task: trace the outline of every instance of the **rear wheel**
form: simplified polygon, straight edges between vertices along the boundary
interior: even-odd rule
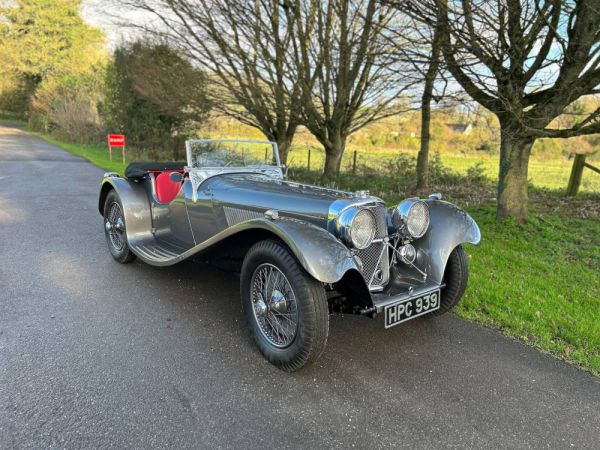
[[[254,245],[246,255],[241,272],[241,300],[247,323],[255,341],[262,353],[271,363],[287,371],[294,371],[316,360],[325,348],[329,327],[328,307],[324,287],[303,269],[283,244],[274,240],[265,240]]]
[[[123,264],[133,262],[136,258],[135,254],[129,248],[127,240],[125,219],[121,202],[116,191],[112,190],[107,195],[104,207],[104,228],[109,250],[114,259]]]
[[[445,269],[443,282],[446,286],[441,290],[441,301],[440,308],[426,316],[436,316],[444,314],[452,310],[458,303],[464,294],[468,281],[468,263],[466,254],[462,246],[457,246],[450,255]]]

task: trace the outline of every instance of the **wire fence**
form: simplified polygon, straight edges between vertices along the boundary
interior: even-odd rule
[[[353,149],[345,151],[342,157],[341,168],[341,172],[358,173],[362,173],[366,171],[386,169],[390,167],[390,163],[398,158],[400,154],[407,154],[397,151],[370,151]],[[304,169],[310,171],[320,172],[324,169],[325,161],[325,153],[324,149],[316,146],[304,145],[306,146],[293,146],[288,155],[287,166],[291,168]]]
[[[416,181],[416,150],[400,149],[358,149],[354,148],[345,150],[340,167],[341,173],[359,176],[381,175],[395,177],[399,176]],[[498,154],[482,151],[457,153],[438,153],[434,145],[430,152],[430,176],[436,176],[452,181],[461,183],[462,177],[479,180],[483,177],[493,182],[497,180],[499,159]],[[532,158],[529,163],[529,178],[536,187],[562,190],[567,188],[571,171],[572,163],[567,157],[549,160]],[[292,170],[308,171],[315,174],[322,173],[325,162],[325,152],[323,148],[311,145],[293,145],[288,155],[287,166]],[[590,170],[581,180],[581,187],[588,192],[600,192],[600,178]]]

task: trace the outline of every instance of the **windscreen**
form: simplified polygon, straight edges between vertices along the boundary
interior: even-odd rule
[[[195,168],[222,168],[226,167],[237,168],[256,168],[268,166],[279,166],[276,144],[264,141],[217,140],[191,140],[186,143],[188,166]]]

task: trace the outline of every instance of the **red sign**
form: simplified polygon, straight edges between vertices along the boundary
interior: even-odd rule
[[[125,135],[112,134],[108,134],[108,143],[109,147],[124,147],[125,145]]]

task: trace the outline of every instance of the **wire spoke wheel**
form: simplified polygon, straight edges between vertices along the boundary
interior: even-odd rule
[[[108,248],[113,258],[118,262],[122,264],[132,263],[137,257],[130,249],[126,233],[126,227],[124,215],[125,210],[115,190],[110,190],[107,195],[104,203],[103,216],[103,220],[104,230]]]
[[[293,343],[297,333],[298,325],[298,309],[295,295],[290,283],[282,271],[272,264],[265,263],[258,266],[252,275],[251,286],[251,295],[254,317],[263,336],[274,346],[280,348],[288,347]]]
[[[325,347],[329,328],[328,305],[324,286],[305,271],[283,243],[274,239],[265,239],[254,244],[247,252],[242,267],[240,281],[242,306],[248,326],[258,347],[268,361],[286,371],[294,371],[316,360]]]
[[[125,225],[123,213],[121,207],[118,202],[113,202],[109,207],[108,213],[105,219],[105,229],[112,245],[116,251],[122,251],[126,244],[125,231]]]

